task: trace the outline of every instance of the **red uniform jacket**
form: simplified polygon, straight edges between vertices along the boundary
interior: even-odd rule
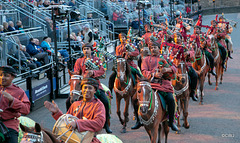
[[[77,60],[74,67],[74,72],[78,74],[80,74],[80,70],[81,70],[81,74],[84,75],[86,74],[86,65],[84,64],[86,59],[87,58],[83,57],[78,59]],[[97,79],[96,78],[102,75],[106,72],[105,71],[102,65],[99,68],[99,70],[93,70],[94,74],[93,74],[92,78],[94,78],[97,80],[98,80],[99,85],[99,89],[100,89],[104,90],[103,89],[100,83],[99,79]],[[93,63],[97,64],[95,65],[99,65],[101,64],[101,60],[99,58],[95,57],[93,57]]]
[[[150,38],[152,34],[151,32],[148,32],[146,33],[141,37],[145,39],[145,43],[147,46],[150,42]]]
[[[4,110],[2,111],[4,112],[0,113],[0,117],[4,120],[8,120],[7,121],[3,121],[4,125],[9,128],[16,130],[18,133],[19,129],[18,127],[19,125],[19,121],[17,118],[21,116],[21,114],[27,115],[30,111],[30,102],[27,96],[24,91],[19,87],[13,84],[11,86],[3,88],[4,87],[0,87],[1,92],[3,90],[8,93],[14,97],[14,99],[10,104],[9,101],[2,95],[0,95],[0,109]]]
[[[106,119],[105,116],[105,108],[102,102],[98,99],[94,98],[93,100],[86,102],[82,101],[84,100],[74,102],[69,109],[66,114],[70,114],[79,118],[76,122],[77,124],[77,128],[79,132],[88,131],[96,132],[100,131],[103,127]],[[64,114],[60,111],[52,115],[55,120],[58,120],[59,117],[63,115]],[[83,117],[87,118],[89,120],[83,120]],[[97,141],[96,140],[96,139],[93,139],[92,143]]]
[[[123,53],[127,51],[126,50],[125,45],[127,44],[122,45],[124,44],[120,44],[120,45],[116,47],[116,56],[123,56]],[[132,52],[129,52],[129,54],[131,57],[135,57],[139,55],[139,53],[138,49],[136,49],[134,45],[130,45],[136,50]],[[137,65],[131,60],[127,60],[129,65],[136,69],[137,69]]]
[[[157,69],[159,65],[159,62],[162,62],[164,66],[162,67],[167,67],[172,69],[172,72],[170,73],[164,73],[164,75],[162,76],[170,75],[171,78],[175,77],[176,69],[176,68],[173,64],[172,66],[167,63],[167,61],[162,58],[159,58],[159,56],[147,56],[143,61],[141,67],[143,76],[149,80],[152,78],[152,73],[156,72],[155,71],[155,69]],[[168,80],[162,79],[162,84],[158,83],[151,83],[152,88],[161,91],[165,92],[169,92],[173,93],[173,88],[170,80]]]

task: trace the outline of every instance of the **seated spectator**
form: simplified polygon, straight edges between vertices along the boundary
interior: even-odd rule
[[[18,28],[22,27],[22,23],[19,19],[16,23],[15,29],[17,30],[21,30]]]
[[[46,49],[52,53],[54,54],[54,50],[52,49],[50,44],[51,42],[51,38],[49,37],[44,37],[42,42],[40,46],[44,49]],[[69,59],[69,55],[67,51],[68,50],[62,49],[64,50],[58,50],[58,51],[61,55],[62,56],[63,56],[65,64],[67,64],[68,59],[69,61],[68,57]]]
[[[118,18],[119,18],[118,13],[118,11],[116,9],[113,13],[113,20],[114,24],[117,24]]]
[[[37,6],[40,8],[44,7],[43,4],[43,0],[39,0]]]
[[[137,34],[139,29],[139,22],[138,18],[134,18],[136,19],[133,21],[132,20],[131,26],[133,30],[133,34]]]
[[[43,61],[45,65],[46,64],[47,64],[49,63],[48,54],[44,52],[40,52],[37,48],[35,42],[36,41],[32,38],[31,37],[29,41],[30,41],[26,48],[27,53],[31,54],[29,55],[32,56],[38,59],[38,61]]]
[[[3,32],[9,32],[8,29],[8,23],[7,22],[3,22],[3,29],[4,27]]]
[[[92,15],[93,17],[92,13],[88,13],[87,15],[87,19],[92,19]]]
[[[94,39],[92,29],[91,31],[90,26],[91,25],[87,24],[83,27],[84,29],[84,43],[86,43],[82,46],[89,44],[91,46],[93,46],[94,42]]]
[[[16,30],[14,26],[14,23],[11,21],[9,21],[8,23],[9,27],[8,25],[8,31],[15,31]]]
[[[68,5],[74,7],[75,7],[75,0],[71,0]]]
[[[0,33],[5,33],[3,32],[4,28],[3,25],[0,25]]]
[[[50,1],[49,0],[45,0],[43,4],[44,7],[49,7],[50,3]]]
[[[42,48],[41,46],[40,48],[39,41],[38,39],[34,39],[34,41],[38,50],[41,52],[45,52],[44,51]]]
[[[82,45],[83,43],[83,38],[82,31],[79,31],[77,34],[77,41],[79,41]]]
[[[19,46],[20,50],[20,55],[21,61],[27,64],[27,65],[30,69],[34,69],[41,66],[41,63],[35,59],[30,56],[26,51],[26,47],[25,46],[20,44]],[[17,57],[18,59],[18,55],[17,53]]]

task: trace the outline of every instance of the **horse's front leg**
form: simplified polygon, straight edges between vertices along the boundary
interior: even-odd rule
[[[215,90],[218,90],[218,83],[220,71],[220,63],[218,63],[216,67],[216,77],[215,75],[216,83]]]
[[[190,125],[189,124],[187,119],[188,115],[188,105],[189,101],[187,97],[184,101],[183,116],[184,114],[184,126],[187,130],[188,129]]]
[[[116,93],[115,92],[116,98],[117,111],[116,112],[119,118],[119,120],[123,126],[123,122],[124,124],[122,117],[121,119],[120,105],[121,101],[121,97],[118,97],[121,95],[119,95]]]
[[[151,130],[151,143],[156,143],[157,136],[158,134],[158,130],[159,126],[158,125],[154,126]]]
[[[204,83],[204,79],[202,79],[206,77],[202,76],[200,80],[200,103],[198,104],[203,105],[204,104],[203,101],[203,93]]]
[[[163,125],[159,124],[158,133],[158,143],[161,143],[161,130],[162,126]],[[164,130],[164,129],[163,128],[163,130]]]
[[[125,107],[123,115],[124,113],[124,121],[122,131],[122,133],[126,133],[126,127],[127,123],[129,120],[128,115],[129,117],[128,108],[129,110],[129,105],[130,97],[124,98],[125,100]]]
[[[220,84],[222,84],[223,78],[224,69],[221,65],[220,76]]]
[[[209,85],[212,85],[210,76],[211,76],[209,72],[208,75],[208,81]]]
[[[165,136],[165,143],[167,143],[167,141],[169,130],[168,121],[165,121],[161,124],[163,124],[163,128]]]

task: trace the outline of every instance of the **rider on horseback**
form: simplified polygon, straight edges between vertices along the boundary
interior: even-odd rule
[[[119,39],[121,43],[120,45],[116,47],[116,56],[118,57],[122,57],[128,60],[127,61],[127,62],[131,69],[131,73],[135,76],[135,80],[137,76],[135,75],[138,75],[138,77],[142,77],[142,76],[138,69],[136,64],[133,62],[132,57],[135,57],[139,55],[139,51],[138,50],[133,44],[129,43],[129,45],[136,51],[128,52],[126,48],[127,44],[127,38],[126,34],[122,33],[119,34]],[[112,74],[109,79],[109,88],[111,92],[112,92],[112,91],[114,84],[115,79],[117,74],[115,70],[116,69],[114,69]]]
[[[83,75],[84,79],[86,77],[90,77],[96,79],[98,82],[99,87],[95,95],[104,105],[106,110],[106,121],[104,127],[107,133],[112,133],[112,132],[109,127],[108,123],[108,119],[110,119],[109,104],[109,103],[108,99],[104,91],[102,86],[101,85],[99,79],[97,78],[105,73],[105,71],[99,58],[92,56],[92,46],[90,45],[86,45],[82,48],[83,50],[83,52],[84,56],[78,59],[77,60],[74,67],[74,72],[79,75]],[[91,70],[87,69],[85,64],[84,63],[89,59],[93,62],[98,66],[99,66],[99,70]]]
[[[219,21],[218,26],[220,29],[226,33],[225,38],[226,39],[224,39],[227,45],[228,52],[228,56],[230,59],[234,59],[231,57],[231,53],[233,52],[232,47],[232,42],[231,37],[227,34],[230,33],[234,30],[233,29],[232,27],[229,23],[227,28],[227,24],[223,22],[225,22],[225,18],[222,16],[220,18],[219,16]]]
[[[214,58],[211,53],[210,53],[208,48],[207,46],[207,42],[205,37],[205,33],[201,32],[201,27],[199,26],[195,26],[194,29],[194,35],[193,33],[190,39],[191,39],[190,41],[194,40],[195,38],[196,40],[197,43],[197,39],[196,38],[199,38],[200,42],[200,47],[204,52],[207,58],[210,63],[210,71],[209,71],[212,75],[216,76],[216,74],[213,69],[214,67]]]
[[[160,55],[160,47],[159,43],[155,42],[152,42],[149,46],[151,52],[151,56],[149,56],[144,59],[141,67],[144,77],[148,79],[151,83],[152,88],[156,90],[164,97],[166,101],[168,106],[169,120],[169,126],[172,130],[177,131],[179,131],[177,127],[174,123],[174,118],[175,106],[173,94],[173,88],[171,83],[171,79],[173,79],[176,71],[176,67],[175,66],[168,63],[163,57],[164,56],[159,57]],[[159,72],[155,71],[157,70],[161,71]],[[161,68],[159,70],[159,67],[163,67]]]
[[[193,101],[197,101],[198,100],[195,95],[196,91],[195,93],[197,86],[198,76],[195,70],[192,66],[192,62],[194,61],[195,53],[194,49],[191,47],[186,47],[184,50],[184,57],[187,63],[188,67],[188,75],[190,78],[190,89],[191,87],[190,98],[191,96]],[[181,45],[183,41],[183,37],[182,37],[181,33],[177,33],[177,43],[175,44]]]

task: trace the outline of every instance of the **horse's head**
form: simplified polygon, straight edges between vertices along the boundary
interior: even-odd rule
[[[139,102],[139,112],[143,114],[147,114],[148,110],[152,107],[150,107],[152,102],[152,95],[153,95],[151,86],[149,82],[145,81],[140,81],[142,82],[138,82],[137,87],[137,98]]]
[[[78,101],[81,96],[81,84],[82,76],[78,75],[71,75],[71,78],[69,82],[70,86],[70,99],[71,97],[70,102],[73,103],[74,101]]]
[[[187,80],[188,76],[187,71],[187,66],[185,62],[182,61],[178,64],[177,69],[177,73],[176,71],[177,79],[177,80],[181,82],[181,84],[184,84]]]
[[[21,128],[23,132],[25,132],[21,141],[21,143],[43,143],[44,141],[44,135],[42,131],[41,126],[37,123],[35,123],[35,127],[27,127],[23,125],[20,122],[20,128]]]
[[[208,38],[210,41],[210,45],[209,49],[212,50],[214,50],[216,47],[215,39],[214,35],[209,35]]]
[[[120,81],[121,82],[125,81],[124,80],[125,75],[127,68],[127,63],[125,58],[118,58],[117,61],[117,77]]]

